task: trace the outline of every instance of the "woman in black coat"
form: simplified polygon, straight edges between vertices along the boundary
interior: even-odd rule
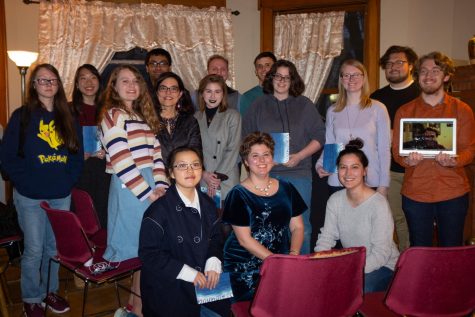
[[[142,262],[141,287],[141,292],[143,307],[142,311],[144,316],[200,316],[201,311],[209,309],[222,316],[228,316],[230,311],[229,301],[225,300],[199,305],[196,300],[195,286],[213,288],[217,285],[222,270],[221,266],[222,250],[222,237],[216,208],[214,203],[207,195],[196,189],[202,174],[202,160],[200,152],[193,148],[177,148],[170,153],[168,169],[170,177],[174,183],[167,191],[165,195],[153,203],[144,214],[140,233],[139,250],[139,256]]]

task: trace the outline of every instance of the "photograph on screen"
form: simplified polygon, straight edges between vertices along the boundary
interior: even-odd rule
[[[401,156],[406,156],[413,152],[417,152],[422,154],[426,157],[433,157],[441,152],[456,156],[456,119],[452,118],[403,118],[400,122],[400,138],[399,151]]]

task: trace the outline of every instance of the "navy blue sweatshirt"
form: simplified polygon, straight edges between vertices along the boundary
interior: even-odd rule
[[[54,112],[49,112],[44,109],[37,109],[32,112],[26,129],[23,149],[24,157],[18,156],[20,137],[20,120],[22,111],[20,107],[13,113],[4,135],[0,152],[0,156],[2,167],[12,182],[16,190],[22,195],[32,199],[52,199],[63,198],[69,195],[72,188],[79,178],[83,166],[82,134],[78,122],[76,126],[80,142],[80,150],[74,154],[70,153],[57,136],[54,124]]]

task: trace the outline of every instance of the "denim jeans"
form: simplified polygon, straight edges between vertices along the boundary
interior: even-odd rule
[[[449,200],[431,203],[427,203],[415,201],[403,195],[402,198],[402,206],[405,214],[409,229],[410,246],[432,246],[433,230],[434,220],[437,225],[439,246],[444,247],[455,246],[459,246],[463,245],[463,237],[464,223],[469,201],[468,194]]]
[[[276,175],[272,175],[272,177],[285,180],[291,183],[297,190],[304,201],[308,208],[302,213],[302,215],[304,226],[304,240],[300,252],[302,254],[310,254],[310,249],[312,226],[310,220],[311,197],[312,193],[312,181],[311,177],[306,178],[302,177],[292,177]]]
[[[19,223],[24,235],[24,251],[21,261],[21,288],[23,301],[27,303],[40,303],[46,297],[49,259],[56,255],[56,247],[55,238],[49,221],[45,212],[40,206],[41,201],[47,201],[52,208],[65,210],[69,210],[70,206],[70,195],[64,198],[58,199],[49,199],[43,200],[31,199],[20,194],[15,190],[13,194],[14,203],[18,213]],[[52,262],[50,281],[50,291],[55,292],[58,290],[58,272],[59,266],[56,262]]]
[[[393,275],[393,271],[388,268],[384,266],[372,272],[364,274],[365,281],[364,282],[364,293],[381,292],[386,291],[388,287]]]

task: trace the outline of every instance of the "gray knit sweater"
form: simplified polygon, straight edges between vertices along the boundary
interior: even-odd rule
[[[393,240],[393,236],[394,224],[389,205],[385,197],[377,192],[355,208],[351,206],[347,198],[346,188],[333,194],[329,199],[327,203],[325,222],[317,241],[315,251],[319,251],[328,250],[335,246],[337,240],[341,240],[343,247],[349,247],[362,246],[366,247],[366,258],[365,273],[369,273],[384,266],[394,271],[394,269],[399,253]]]
[[[257,131],[270,133],[275,132],[285,132],[290,134],[290,154],[294,154],[298,152],[308,145],[311,140],[316,140],[323,146],[325,143],[325,126],[315,106],[307,97],[303,96],[294,97],[290,96],[286,99],[280,101],[271,94],[266,94],[256,99],[244,116],[242,123],[242,134],[243,138],[250,133]],[[271,171],[282,176],[295,177],[311,177],[311,157],[307,157],[300,162],[297,166],[290,168],[280,165],[275,166]]]

